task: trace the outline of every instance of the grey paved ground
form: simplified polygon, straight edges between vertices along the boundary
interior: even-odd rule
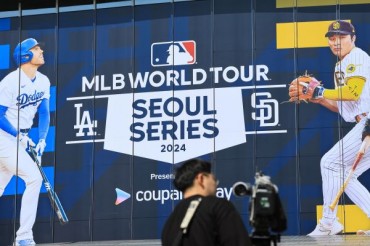
[[[361,246],[370,245],[370,236],[344,235],[338,235],[334,236],[323,236],[314,238],[305,236],[285,236],[281,238],[281,242],[277,243],[278,246],[300,246],[317,245],[340,246],[344,245],[357,246]],[[67,242],[63,243],[43,244],[36,244],[42,246],[84,246],[88,245],[103,246],[111,246],[115,245],[122,246],[157,246],[161,245],[160,240],[129,240],[127,241],[112,241],[90,242]]]

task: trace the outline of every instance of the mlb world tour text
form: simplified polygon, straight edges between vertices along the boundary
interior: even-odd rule
[[[97,75],[90,81],[87,77],[82,77],[82,92],[87,92],[91,90],[100,91],[105,91],[120,90],[125,88],[128,80],[131,88],[145,88],[149,86],[157,88],[158,87],[186,86],[199,85],[203,84],[208,78],[212,79],[213,83],[217,84],[221,82],[232,83],[237,81],[250,82],[253,80],[258,81],[264,80],[265,81],[269,80],[267,76],[269,70],[267,65],[250,65],[247,70],[245,66],[236,67],[232,66],[224,67],[213,67],[209,68],[209,72],[203,69],[199,68],[188,70],[183,69],[179,70],[153,71],[154,72],[139,72],[135,74],[131,73],[126,76],[123,74],[112,74],[112,80],[108,81],[105,75]]]

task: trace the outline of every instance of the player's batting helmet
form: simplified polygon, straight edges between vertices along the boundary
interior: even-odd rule
[[[33,54],[30,50],[31,49],[37,45],[39,44],[36,40],[32,38],[28,38],[18,44],[14,50],[13,57],[17,65],[18,66],[19,66],[24,63],[26,63],[32,60]]]

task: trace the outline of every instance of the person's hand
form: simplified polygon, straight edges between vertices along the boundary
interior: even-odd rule
[[[29,138],[27,134],[20,133],[19,136],[19,141],[22,146],[26,149],[30,147],[35,147],[35,143],[33,142],[31,138]]]
[[[315,99],[312,98],[308,100],[310,103],[321,104],[321,103],[324,99],[325,98],[321,98]]]
[[[41,156],[43,153],[45,149],[46,145],[45,139],[40,139],[37,145],[36,146],[35,150],[38,156]]]

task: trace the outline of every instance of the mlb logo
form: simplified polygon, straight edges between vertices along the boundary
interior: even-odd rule
[[[196,63],[196,43],[192,39],[187,41],[181,41],[153,43],[151,47],[151,63],[153,67],[163,66],[180,65],[190,65]]]

